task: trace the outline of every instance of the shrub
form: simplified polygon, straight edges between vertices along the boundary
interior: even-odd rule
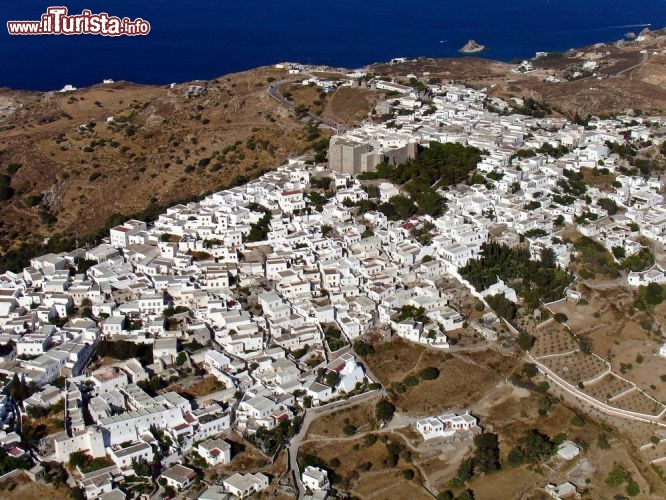
[[[348,424],[343,427],[343,433],[347,436],[351,436],[357,433],[357,429],[355,426]]]
[[[555,313],[553,317],[557,322],[562,323],[566,322],[568,319],[567,315],[563,313],[559,312],[557,313]]]
[[[363,356],[376,353],[374,347],[369,343],[362,340],[356,340],[353,345],[354,351],[358,356]]]
[[[585,422],[580,416],[576,415],[570,420],[571,425],[578,427],[583,427],[585,424]]]
[[[438,378],[440,374],[439,370],[435,367],[427,367],[423,369],[422,369],[420,373],[420,377],[424,380],[434,380]]]
[[[609,442],[605,433],[600,433],[597,439],[597,444],[598,448],[605,450],[610,449],[611,447]]]
[[[637,496],[640,492],[640,488],[638,484],[634,481],[630,481],[626,487],[625,491],[626,491],[627,495],[631,497]]]

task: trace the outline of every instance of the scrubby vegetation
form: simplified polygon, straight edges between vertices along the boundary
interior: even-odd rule
[[[510,247],[504,244],[492,242],[483,244],[483,254],[481,258],[471,261],[464,267],[460,269],[460,274],[468,280],[480,292],[497,282],[498,277],[516,289],[517,293],[524,299],[527,305],[533,309],[538,307],[540,299],[546,303],[563,297],[564,289],[572,282],[572,276],[556,265],[552,250],[548,249],[543,252],[540,260],[530,260],[530,253],[527,248],[519,247]],[[503,310],[502,315],[513,317],[514,311]]]

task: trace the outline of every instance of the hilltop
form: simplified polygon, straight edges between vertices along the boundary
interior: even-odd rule
[[[0,90],[0,205],[5,215],[0,223],[0,249],[4,253],[25,242],[31,246],[22,250],[24,254],[50,236],[85,240],[127,215],[149,217],[167,206],[237,183],[284,162],[289,157],[318,149],[321,154],[331,130],[323,127],[312,131],[306,111],[345,127],[361,122],[385,94],[364,88],[341,87],[327,94],[317,87],[299,85],[309,74],[291,75],[284,69],[264,67],[207,81],[187,82],[173,86],[153,86],[119,82],[61,93],[49,93]],[[519,97],[546,103],[553,113],[565,116],[622,113],[628,109],[657,114],[666,111],[666,61],[664,32],[643,32],[636,39],[543,55],[519,66],[475,57],[440,59],[420,58],[396,64],[376,64],[366,68],[369,73],[416,86],[435,81],[453,80],[488,90],[490,95],[506,98]],[[278,87],[278,93],[289,94],[290,103],[279,102],[268,93],[271,82],[288,82]],[[346,71],[329,69],[321,78],[343,78]]]

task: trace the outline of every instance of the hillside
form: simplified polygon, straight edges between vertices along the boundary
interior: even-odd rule
[[[204,82],[192,82],[169,86],[150,86],[119,82],[63,93],[23,92],[0,88],[0,207],[4,215],[0,221],[0,268],[18,265],[25,257],[39,251],[60,250],[101,234],[109,224],[131,215],[150,218],[165,207],[244,180],[284,162],[288,157],[308,152],[318,144],[320,152],[332,130],[322,127],[314,133],[303,110],[345,127],[359,123],[385,94],[365,88],[340,87],[329,95],[312,86],[299,85],[310,74],[288,75],[286,70],[265,67]],[[661,114],[666,110],[666,35],[662,32],[642,32],[638,40],[596,45],[531,60],[532,70],[518,73],[515,65],[473,57],[446,59],[421,58],[398,64],[375,64],[367,72],[408,84],[415,74],[422,83],[451,80],[489,89],[489,93],[503,98],[527,97],[546,102],[557,116],[622,113],[629,109]],[[290,101],[280,102],[269,95],[269,85],[285,81],[277,90]],[[342,78],[344,72],[332,70],[316,75],[322,78]],[[40,246],[44,238],[55,236],[48,247]],[[583,68],[593,62],[593,71]]]
[[[0,173],[3,177],[0,195],[4,215],[0,224],[0,247],[5,251],[19,243],[55,234],[80,238],[90,235],[106,224],[114,214],[132,214],[178,202],[244,179],[264,169],[278,165],[289,157],[309,150],[318,138],[308,134],[307,123],[295,118],[290,110],[269,97],[267,91],[268,81],[286,76],[278,70],[260,68],[208,82],[195,82],[168,87],[144,86],[123,82],[101,85],[65,93],[41,93],[0,91]]]

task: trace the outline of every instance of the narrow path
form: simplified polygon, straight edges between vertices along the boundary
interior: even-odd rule
[[[333,403],[326,406],[308,409],[305,412],[305,416],[298,434],[293,437],[288,444],[287,451],[288,464],[291,475],[298,492],[298,498],[302,498],[305,494],[305,489],[301,481],[297,460],[299,448],[304,439],[311,424],[314,419],[348,406],[353,406],[367,400],[371,400],[384,395],[384,390],[368,392],[344,401]]]
[[[271,83],[267,90],[268,95],[280,103],[293,110],[296,106],[282,95],[279,90],[282,85],[289,83],[295,83],[300,82],[302,78],[298,79],[286,79]],[[326,120],[319,116],[309,112],[307,112],[304,116],[326,127],[336,131],[344,127],[337,123]],[[305,76],[309,76],[311,75],[303,74]]]

